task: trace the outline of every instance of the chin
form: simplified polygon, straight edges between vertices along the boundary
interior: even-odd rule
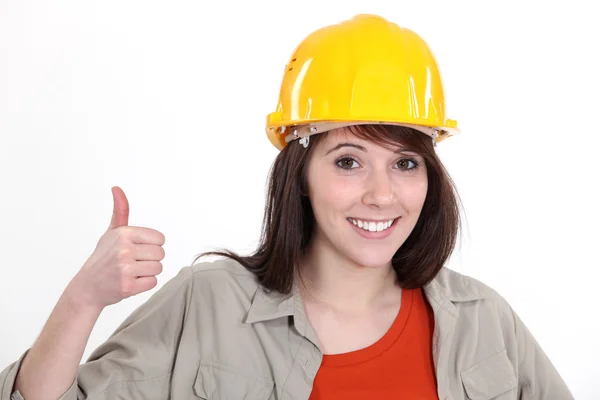
[[[369,268],[387,268],[390,264],[392,258],[396,251],[390,250],[387,251],[379,249],[366,250],[360,251],[360,249],[354,249],[349,253],[347,253],[347,257],[357,264],[364,267]]]

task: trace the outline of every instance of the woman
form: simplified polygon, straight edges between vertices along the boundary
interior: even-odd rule
[[[435,152],[436,144],[457,132],[455,122],[445,118],[443,93],[436,62],[422,38],[377,16],[365,15],[313,32],[299,46],[288,63],[276,111],[268,116],[267,133],[271,143],[281,150],[272,168],[262,240],[254,255],[243,257],[228,251],[208,253],[225,256],[220,260],[187,266],[130,315],[107,341],[95,350],[84,365],[78,365],[96,318],[105,306],[154,287],[162,266],[164,235],[151,229],[127,226],[128,202],[121,190],[114,189],[115,211],[109,228],[94,253],[66,289],[37,342],[1,374],[1,400],[49,398],[72,399],[398,399],[572,399],[572,394],[528,330],[502,297],[484,284],[443,267],[454,247],[459,224],[459,212],[454,187]]]

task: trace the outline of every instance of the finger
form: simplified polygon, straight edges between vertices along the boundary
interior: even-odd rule
[[[134,263],[129,267],[128,272],[132,276],[137,278],[140,277],[145,277],[154,276],[160,274],[163,270],[163,266],[161,262],[157,261],[139,261]]]
[[[156,245],[161,246],[165,244],[165,236],[160,232],[156,230],[150,228],[142,227],[127,227],[125,233],[131,242],[135,244],[141,244]]]
[[[113,197],[113,212],[110,224],[108,230],[113,229],[122,226],[128,226],[129,210],[129,204],[124,192],[120,187],[116,186],[111,188]]]
[[[154,276],[150,276],[152,277],[142,277],[135,279],[133,291],[134,295],[137,294],[147,291],[157,286],[158,281],[156,277]]]
[[[135,261],[159,261],[163,259],[165,255],[165,250],[160,246],[154,245],[140,244],[136,244],[135,247]]]

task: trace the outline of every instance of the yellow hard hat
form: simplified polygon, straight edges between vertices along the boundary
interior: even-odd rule
[[[443,88],[436,61],[426,42],[413,31],[403,28],[379,16],[363,14],[338,24],[322,28],[308,35],[296,49],[286,67],[276,110],[267,116],[266,132],[271,143],[281,151],[291,140],[300,139],[306,147],[310,135],[349,125],[364,124],[393,124],[411,127],[431,136],[435,144],[458,132],[456,121],[446,118]]]

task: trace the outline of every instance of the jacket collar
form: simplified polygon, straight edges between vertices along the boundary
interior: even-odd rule
[[[433,280],[423,287],[426,296],[430,303],[434,302],[456,316],[457,312],[454,303],[480,300],[485,298],[480,287],[475,285],[475,281],[444,266]],[[250,324],[300,314],[305,317],[305,312],[303,308],[300,296],[296,287],[289,295],[273,291],[269,293],[259,284],[251,304],[245,322]],[[305,329],[301,326],[296,326],[301,331]],[[302,321],[307,318],[298,318]]]
[[[293,293],[285,294],[274,291],[268,291],[259,284],[248,312],[245,322],[250,324],[279,318],[293,315],[296,310],[296,299],[299,295],[294,287]]]
[[[455,304],[459,303],[483,300],[485,296],[480,287],[474,283],[478,281],[476,281],[450,269],[443,267],[433,280],[423,287],[424,293],[436,316],[441,308],[450,313],[454,318],[458,318],[458,310]]]
[[[444,266],[431,282],[424,286],[424,290],[440,301],[444,300],[448,300],[455,303],[472,301],[484,299],[485,296],[480,285],[475,280],[450,269]]]

